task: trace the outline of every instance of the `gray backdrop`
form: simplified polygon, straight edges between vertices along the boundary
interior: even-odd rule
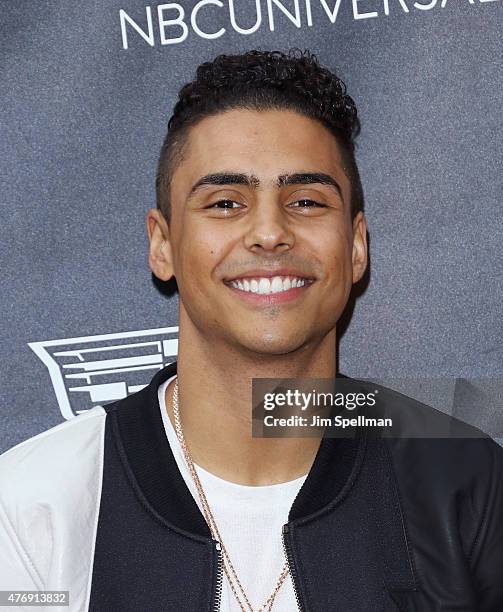
[[[147,265],[146,210],[154,204],[154,177],[158,153],[178,88],[193,77],[195,66],[219,53],[259,49],[309,48],[345,79],[358,106],[363,126],[357,153],[365,191],[371,253],[371,271],[367,289],[358,299],[339,347],[340,371],[356,377],[421,379],[407,384],[417,397],[482,425],[500,438],[502,358],[501,163],[501,35],[503,23],[500,1],[460,0],[226,0],[149,4],[135,0],[84,1],[0,1],[1,41],[0,134],[2,219],[1,262],[1,451],[88,408],[135,391],[148,382],[156,370],[176,355],[177,298],[164,296],[154,284]]]

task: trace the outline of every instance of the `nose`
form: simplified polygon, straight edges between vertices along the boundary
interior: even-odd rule
[[[291,249],[295,243],[295,235],[291,227],[291,223],[286,212],[282,208],[273,198],[265,200],[256,204],[254,211],[250,216],[250,224],[245,237],[245,247],[255,253],[268,251],[277,253],[287,251]]]

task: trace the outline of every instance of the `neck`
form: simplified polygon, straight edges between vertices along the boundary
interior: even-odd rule
[[[237,350],[227,344],[203,337],[189,324],[183,325],[181,317],[177,371],[179,390],[179,408],[184,436],[194,462],[208,471],[228,481],[246,485],[263,485],[280,483],[295,479],[307,473],[313,462],[320,443],[320,438],[252,438],[251,395],[253,378],[334,378],[336,373],[335,329],[317,343],[284,355],[266,355]],[[173,383],[166,390],[166,403],[169,417],[174,424],[172,405]]]

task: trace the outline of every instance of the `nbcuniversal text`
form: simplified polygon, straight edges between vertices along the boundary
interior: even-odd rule
[[[204,40],[214,40],[234,33],[247,36],[265,28],[272,32],[292,25],[299,29],[310,28],[319,23],[329,23],[337,27],[342,18],[342,23],[348,23],[348,19],[361,23],[378,18],[388,18],[393,15],[409,16],[433,11],[440,19],[452,8],[460,4],[460,0],[349,0],[345,2],[338,0],[200,0],[189,9],[179,2],[162,3],[137,7],[133,10],[119,9],[120,31],[123,49],[127,50],[132,45],[136,47],[138,43],[152,47],[184,43],[191,33]],[[469,18],[477,10],[497,5],[501,0],[462,0]]]

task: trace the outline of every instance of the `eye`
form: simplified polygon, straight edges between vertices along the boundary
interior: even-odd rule
[[[210,209],[217,209],[224,210],[235,209],[241,206],[238,202],[231,200],[227,199],[223,199],[208,206],[207,208]]]
[[[303,209],[318,207],[324,208],[327,206],[324,204],[322,204],[313,200],[309,199],[302,199],[292,203],[289,205],[295,208],[305,208]]]

